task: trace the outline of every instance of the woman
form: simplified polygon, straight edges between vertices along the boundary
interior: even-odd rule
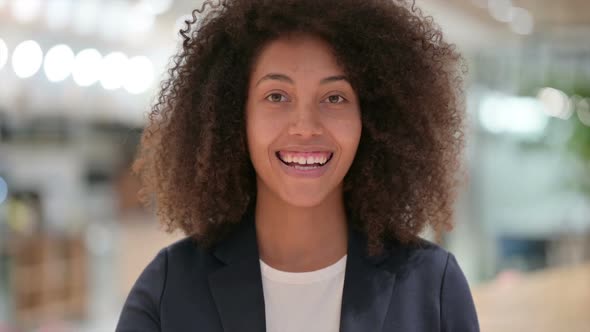
[[[460,56],[442,38],[441,32],[410,3],[387,0],[227,0],[215,5],[207,1],[201,10],[193,11],[194,21],[181,33],[185,38],[152,111],[134,168],[144,179],[144,201],[156,200],[158,215],[169,231],[182,230],[188,237],[160,251],[137,280],[123,308],[116,331],[478,331],[478,323],[468,284],[453,255],[417,235],[427,226],[449,226],[462,142],[461,83]]]

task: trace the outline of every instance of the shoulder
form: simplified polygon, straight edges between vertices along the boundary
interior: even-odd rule
[[[207,267],[217,262],[210,254],[191,237],[186,237],[176,241],[171,244],[160,249],[143,270],[136,283],[136,288],[138,284],[158,291],[160,295],[164,293],[171,281],[176,282],[183,281],[187,281],[190,275],[201,274],[205,271]]]
[[[426,296],[436,295],[436,297],[444,297],[443,291],[454,288],[458,290],[469,292],[469,287],[466,279],[455,257],[451,252],[437,244],[424,239],[419,239],[416,243],[405,245],[398,243],[393,244],[387,248],[386,259],[379,265],[383,268],[395,274],[397,287],[401,290],[405,290],[411,292],[419,292]]]
[[[469,285],[459,264],[452,253],[436,244],[421,238],[415,245],[394,245],[388,248],[388,257],[382,264],[396,274],[396,281],[397,297],[402,305],[416,306],[415,310],[426,310],[423,308],[430,308],[440,322],[442,331],[479,331],[477,316]]]
[[[186,237],[161,249],[143,271],[137,281],[135,287],[140,287],[150,290],[150,298],[154,299],[154,303],[160,305],[164,298],[173,297],[190,289],[194,289],[206,284],[208,271],[218,266],[219,262],[203,247],[191,237]]]
[[[448,251],[437,244],[420,237],[415,243],[406,245],[395,242],[390,244],[387,248],[385,254],[386,258],[383,263],[385,267],[392,270],[398,274],[409,273],[415,274],[418,273],[433,277],[441,277],[444,273],[449,261],[454,256]]]
[[[161,318],[167,310],[180,310],[186,303],[180,302],[186,299],[199,298],[199,294],[207,294],[206,285],[206,269],[207,263],[213,261],[201,247],[192,239],[187,237],[161,249],[144,269],[133,286],[125,302],[115,331],[159,331],[162,323]],[[194,294],[187,298],[186,294]]]
[[[191,237],[185,237],[161,249],[156,258],[163,256],[166,262],[168,272],[172,272],[180,269],[187,273],[190,270],[198,269],[215,263],[216,261],[212,257],[211,253],[204,247],[198,243],[198,241]]]
[[[176,266],[182,266],[189,262],[197,260],[201,254],[202,250],[190,237],[186,237],[165,247],[161,248],[144,269],[138,279],[135,286],[142,285],[149,286],[145,288],[158,289],[163,292],[170,270],[174,270]]]
[[[162,252],[170,258],[175,259],[189,259],[193,257],[198,256],[203,254],[204,250],[198,243],[196,240],[190,237],[185,237],[180,239],[161,249],[161,254]]]

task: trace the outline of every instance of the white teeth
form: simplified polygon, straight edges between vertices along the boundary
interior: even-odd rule
[[[306,165],[319,164],[323,166],[327,161],[329,157],[324,155],[317,156],[307,156],[309,157],[295,155],[286,153],[279,153],[279,158],[283,160],[284,162],[289,163],[295,163],[303,166]]]

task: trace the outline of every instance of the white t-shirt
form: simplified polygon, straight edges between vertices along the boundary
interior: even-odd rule
[[[339,332],[342,295],[347,254],[335,263],[319,270],[308,272],[286,272],[275,269],[260,260],[265,305],[266,325],[266,331],[271,332]]]

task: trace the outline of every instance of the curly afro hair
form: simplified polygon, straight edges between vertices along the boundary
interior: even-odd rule
[[[170,64],[167,77],[162,83],[143,135],[133,169],[142,179],[141,200],[148,205],[155,202],[157,216],[168,231],[181,230],[205,247],[213,246],[239,224],[244,214],[251,211],[256,199],[256,176],[247,151],[245,128],[245,112],[249,75],[258,52],[268,43],[288,34],[305,34],[318,37],[329,44],[359,97],[361,111],[362,133],[355,159],[344,180],[344,198],[350,224],[367,235],[369,254],[379,254],[390,240],[406,244],[418,243],[419,234],[428,224],[437,229],[452,229],[452,214],[461,165],[463,145],[464,103],[462,90],[463,60],[453,45],[444,41],[441,30],[411,2],[395,0],[222,0],[218,2],[206,1],[202,7],[193,11],[193,18],[181,32],[183,42]]]

